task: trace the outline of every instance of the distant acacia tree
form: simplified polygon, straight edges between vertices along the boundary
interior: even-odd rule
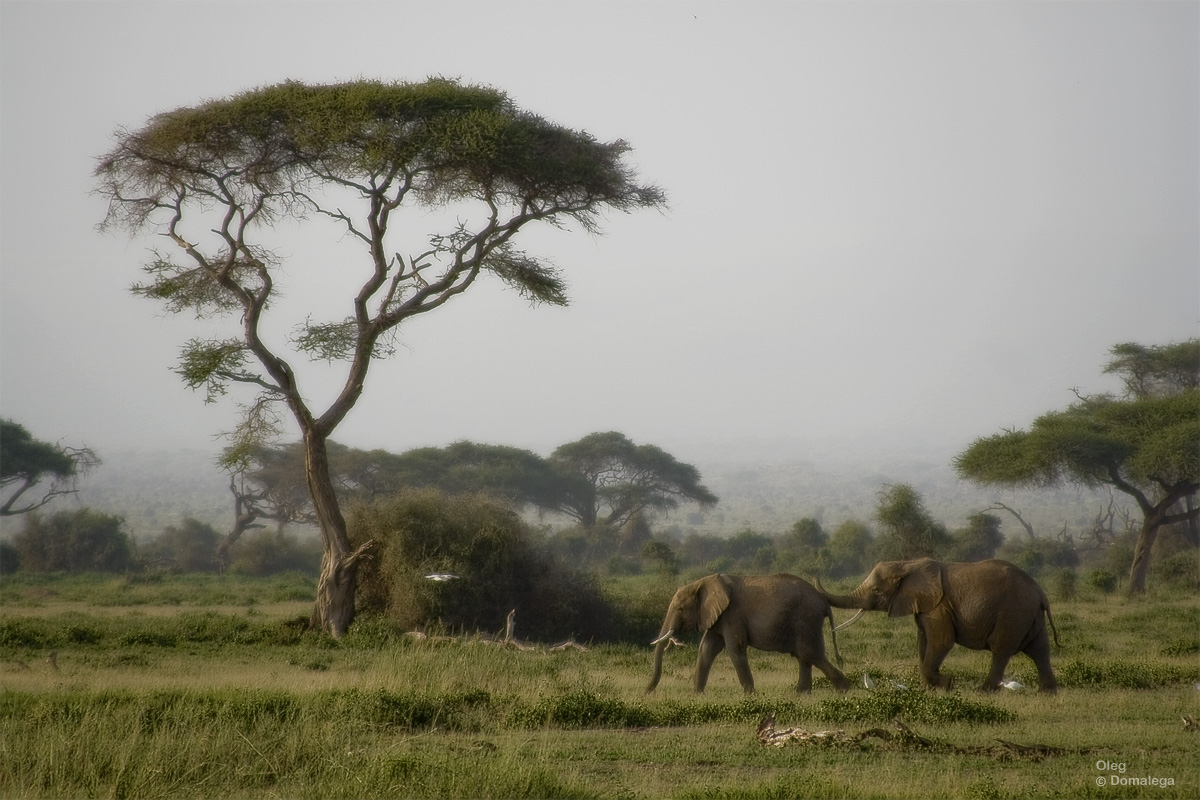
[[[89,447],[72,448],[40,441],[33,438],[24,426],[4,418],[0,422],[0,490],[13,490],[0,504],[0,516],[9,516],[26,513],[42,507],[57,497],[75,493],[77,489],[76,479],[102,463],[100,459]],[[48,480],[49,484],[38,498],[29,498],[18,504],[27,492]]]
[[[864,523],[851,519],[843,522],[831,534],[828,547],[830,562],[829,568],[831,577],[840,578],[852,575],[861,575],[871,566],[873,549],[875,544],[871,529]]]
[[[315,86],[290,82],[156,115],[142,129],[118,131],[114,148],[101,159],[95,175],[110,205],[103,226],[159,233],[179,248],[180,260],[159,252],[145,267],[148,281],[133,287],[136,294],[162,302],[169,311],[226,317],[235,325],[228,338],[192,339],[182,349],[178,372],[190,388],[204,388],[210,401],[220,398],[234,382],[260,393],[244,419],[240,441],[250,445],[271,432],[270,407],[282,403],[300,429],[305,455],[306,481],[322,537],[324,555],[311,624],[338,637],[353,620],[357,569],[373,541],[352,547],[330,470],[327,441],[361,396],[371,362],[393,353],[398,326],[408,318],[440,308],[486,274],[515,288],[533,303],[566,304],[565,284],[555,266],[514,248],[513,239],[529,223],[576,224],[594,233],[602,211],[661,207],[665,197],[658,188],[639,184],[624,158],[630,147],[623,141],[603,143],[517,108],[502,91],[433,78],[422,83],[357,82]],[[358,248],[359,271],[346,259],[321,258],[327,271],[318,279],[331,288],[352,281],[342,316],[267,323],[278,299],[278,281],[301,270],[285,268],[286,252],[275,233],[283,221],[315,219],[332,222],[340,237]],[[293,363],[295,358],[345,364],[340,390],[325,409],[314,408]],[[422,226],[453,219],[419,244],[401,242],[403,211],[415,206]]]
[[[1050,487],[1071,483],[1091,487],[1108,486],[1134,498],[1143,516],[1129,573],[1129,593],[1143,594],[1153,544],[1162,526],[1196,519],[1200,511],[1188,503],[1200,489],[1200,387],[1200,341],[1191,340],[1162,347],[1123,344],[1112,348],[1113,357],[1105,371],[1122,375],[1127,390],[1122,398],[1109,395],[1083,396],[1065,411],[1049,412],[1036,419],[1028,431],[1012,430],[976,440],[953,462],[960,476],[982,484],[1011,487]]]
[[[677,508],[680,502],[696,502],[703,508],[715,505],[719,498],[700,482],[700,473],[694,466],[677,461],[674,457],[654,445],[636,445],[621,433],[613,431],[592,434],[557,448],[549,458],[549,462],[564,478],[563,492],[557,501],[555,510],[573,518],[587,531],[618,530],[640,512]]]
[[[920,494],[910,485],[902,483],[887,486],[878,492],[876,518],[880,525],[878,546],[883,559],[906,559],[924,557],[938,557],[945,552],[950,543],[950,536],[945,526],[933,518],[926,508]]]
[[[983,512],[970,515],[967,527],[954,531],[951,535],[951,542],[948,557],[956,561],[975,561],[993,558],[1000,546],[1004,544],[1004,537],[1001,531],[1001,520],[997,516]]]
[[[214,572],[219,568],[214,554],[219,536],[212,526],[189,517],[184,519],[179,526],[167,526],[140,550],[140,554],[147,563],[169,568],[182,572]]]

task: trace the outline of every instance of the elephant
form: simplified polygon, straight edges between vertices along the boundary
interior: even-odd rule
[[[799,663],[798,693],[811,691],[812,666],[818,667],[840,692],[851,687],[845,675],[826,659],[823,632],[824,620],[829,620],[835,655],[840,663],[831,607],[810,584],[797,576],[782,574],[747,577],[713,574],[679,588],[671,600],[658,637],[651,644],[655,645],[652,676],[646,691],[653,692],[661,676],[662,657],[674,634],[698,628],[702,633],[693,687],[698,694],[704,691],[713,661],[722,650],[727,648],[744,693],[754,693],[754,683],[747,657],[747,646],[766,651],[791,653]]]
[[[939,667],[955,643],[974,650],[991,650],[991,668],[981,687],[983,691],[997,691],[1010,658],[1022,651],[1034,661],[1039,675],[1039,691],[1053,694],[1058,686],[1051,666],[1047,622],[1059,647],[1058,636],[1045,593],[1029,575],[1011,563],[995,559],[972,562],[943,563],[927,557],[915,560],[879,562],[858,587],[846,595],[830,594],[815,580],[817,590],[833,607],[859,609],[858,614],[836,628],[840,630],[858,620],[867,611],[887,611],[891,617],[913,614],[918,630],[918,654],[923,682],[932,687],[953,689],[953,677],[940,674]]]

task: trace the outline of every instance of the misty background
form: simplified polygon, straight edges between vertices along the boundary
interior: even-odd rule
[[[556,262],[569,283],[569,308],[534,308],[496,283],[482,283],[444,308],[402,327],[397,356],[373,366],[363,398],[332,438],[351,447],[399,451],[463,439],[516,446],[543,453],[594,431],[617,430],[696,465],[721,502],[725,531],[822,514],[830,522],[869,515],[874,493],[885,482],[912,482],[938,512],[965,516],[997,497],[1013,504],[1050,502],[1046,496],[983,493],[954,479],[948,462],[975,438],[1029,423],[1085,394],[1119,389],[1101,370],[1116,343],[1163,344],[1195,336],[1200,322],[1200,6],[1192,2],[402,2],[5,2],[0,9],[0,411],[42,440],[93,448],[106,463],[82,482],[78,503],[104,508],[114,494],[143,491],[168,525],[188,514],[218,524],[230,501],[213,460],[237,418],[236,396],[208,406],[170,371],[185,340],[222,326],[173,316],[128,293],[156,242],[96,232],[105,210],[90,174],[117,129],[140,127],[153,114],[289,79],[319,84],[364,78],[417,81],[439,74],[504,89],[519,106],[603,140],[627,139],[641,178],[667,191],[670,210],[608,218],[601,238],[576,230],[525,230],[518,246]],[[329,266],[352,272],[368,268],[361,252],[332,225],[318,223],[281,243],[289,282],[276,313],[280,336],[307,315],[341,317],[347,306],[316,277]],[[1094,515],[1097,497],[1071,490],[1046,518]],[[293,362],[316,393],[333,391],[336,369]],[[420,211],[407,217],[414,252],[426,231]]]

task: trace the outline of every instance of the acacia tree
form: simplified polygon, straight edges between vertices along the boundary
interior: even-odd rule
[[[986,485],[1014,487],[1051,487],[1069,483],[1091,487],[1108,486],[1133,498],[1143,516],[1130,569],[1128,591],[1132,594],[1143,594],[1152,548],[1162,526],[1195,519],[1200,509],[1180,504],[1200,492],[1200,393],[1194,378],[1171,377],[1181,362],[1178,351],[1191,349],[1191,375],[1200,370],[1200,344],[1193,340],[1156,349],[1130,345],[1116,345],[1108,371],[1126,376],[1126,397],[1103,395],[1084,397],[1064,411],[1050,412],[1036,419],[1028,431],[1012,430],[975,440],[954,462],[959,476]],[[1168,369],[1155,376],[1152,363],[1147,373],[1146,353],[1169,353]],[[1132,377],[1126,365],[1136,364],[1140,374]],[[1146,391],[1134,387],[1158,387]]]
[[[102,461],[89,447],[73,448],[40,441],[33,438],[25,427],[9,419],[1,419],[0,424],[0,489],[13,491],[0,503],[0,516],[10,516],[27,513],[42,507],[57,497],[75,493],[77,489],[77,478],[99,465]],[[50,483],[40,497],[22,499],[32,489],[48,479]]]
[[[886,558],[908,559],[923,557],[937,557],[943,554],[950,543],[950,536],[945,526],[933,518],[927,509],[921,496],[910,484],[888,484],[877,493],[876,518],[880,524],[880,556]]]
[[[662,206],[665,195],[656,187],[639,184],[624,158],[630,147],[623,141],[604,143],[521,110],[502,91],[438,78],[420,83],[359,82],[311,86],[292,81],[157,115],[139,130],[123,130],[96,169],[100,193],[110,200],[103,227],[160,233],[182,250],[179,261],[159,252],[144,267],[149,280],[133,287],[135,294],[163,302],[169,311],[230,318],[238,327],[230,338],[192,339],[182,349],[178,372],[190,388],[204,388],[210,401],[222,396],[233,382],[260,392],[246,420],[253,428],[263,419],[253,411],[281,403],[298,425],[304,446],[307,484],[321,532],[324,553],[311,625],[340,637],[352,622],[358,564],[375,543],[351,544],[330,473],[326,442],[360,398],[371,361],[392,354],[397,327],[408,318],[440,308],[486,273],[515,288],[533,303],[566,304],[563,278],[552,264],[514,248],[513,237],[529,223],[576,224],[596,232],[600,212]],[[280,322],[271,316],[286,258],[270,236],[284,220],[331,220],[339,238],[358,246],[361,269],[341,317]],[[339,391],[324,409],[311,406],[293,363],[297,357],[345,364]],[[401,244],[401,210],[423,206],[425,226],[441,218],[458,221],[428,233],[424,244]],[[351,269],[343,262],[328,265],[328,282],[344,280]]]
[[[700,482],[700,473],[694,466],[681,462],[654,445],[636,445],[620,432],[592,433],[577,441],[559,446],[547,460],[563,478],[554,509],[577,520],[585,530],[616,530],[643,511],[674,509],[682,501],[696,502],[702,507],[712,507],[719,499]]]

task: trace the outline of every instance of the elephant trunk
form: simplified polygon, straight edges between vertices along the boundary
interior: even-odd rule
[[[843,595],[832,594],[826,591],[821,584],[819,578],[814,578],[814,585],[817,590],[826,600],[830,605],[836,608],[849,609],[860,609],[865,610],[870,608],[870,605],[865,597],[861,595],[856,591],[849,594]]]
[[[679,627],[678,617],[669,613],[664,621],[658,637],[650,643],[655,646],[652,675],[645,693],[650,693],[654,691],[661,677],[662,658],[665,651],[671,644],[673,635]]]
[[[652,675],[646,690],[647,694],[652,693],[655,689],[660,679],[663,653],[670,644],[670,635],[656,642],[653,660],[653,668]]]

